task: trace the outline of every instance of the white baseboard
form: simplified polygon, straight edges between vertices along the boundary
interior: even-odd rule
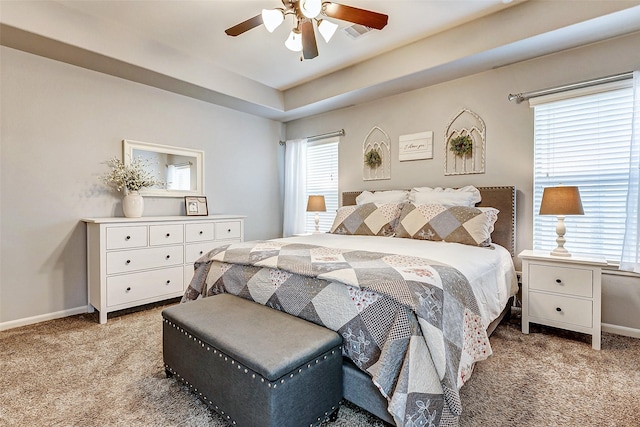
[[[65,310],[21,319],[0,323],[0,331],[6,330],[19,327],[33,324],[45,321],[61,318],[79,314],[88,313],[88,306],[81,306],[74,308]]]
[[[604,323],[602,323],[601,326],[602,331],[634,338],[640,338],[640,329],[633,328],[622,326]]]

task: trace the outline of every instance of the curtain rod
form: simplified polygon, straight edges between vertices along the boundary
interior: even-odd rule
[[[508,95],[508,101],[516,101],[517,104],[535,97],[551,94],[558,93],[581,88],[588,87],[600,84],[614,82],[631,78],[633,77],[633,72],[627,72],[619,74],[580,82],[566,85],[529,92]]]
[[[340,129],[340,130],[323,134],[316,135],[307,137],[307,141],[313,141],[326,138],[337,136],[342,136],[346,135],[344,129]],[[281,145],[285,145],[287,141],[279,141],[280,146]]]

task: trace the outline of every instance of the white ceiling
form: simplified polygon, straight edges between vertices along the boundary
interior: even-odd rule
[[[261,25],[237,37],[227,36],[223,30],[261,13],[262,8],[271,9],[283,6],[280,0],[176,0],[130,1],[98,0],[87,1],[57,0],[65,6],[113,23],[138,33],[141,37],[165,44],[194,57],[209,61],[218,66],[279,90],[284,90],[431,35],[518,3],[499,0],[345,0],[340,3],[389,15],[388,25],[381,31],[375,30],[356,40],[352,39],[341,30],[353,24],[345,21],[332,20],[340,27],[328,45],[319,35],[317,39],[319,56],[311,60],[300,62],[300,54],[285,49],[284,42],[294,25],[291,16],[271,34]]]
[[[354,41],[340,30],[352,24],[334,20],[341,27],[329,44],[317,36],[319,56],[311,60],[299,61],[300,55],[285,48],[284,42],[292,25],[290,18],[271,35],[262,25],[236,37],[228,37],[223,30],[261,13],[262,8],[281,7],[281,0],[0,0],[0,44],[171,91],[226,107],[284,122],[434,84],[605,39],[640,31],[640,0],[405,0],[344,0],[339,3],[387,14],[390,22],[382,31],[375,30]],[[640,56],[639,50],[631,54]]]

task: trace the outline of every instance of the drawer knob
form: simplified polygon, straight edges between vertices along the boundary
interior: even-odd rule
[[[170,259],[170,255],[167,255],[166,258],[167,260]]]
[[[231,231],[231,229],[228,229],[228,233],[232,232]]]
[[[169,285],[171,281],[169,279],[168,281],[167,279],[166,284]]]
[[[203,251],[200,251],[199,254],[202,255],[203,255]]]
[[[199,231],[199,234],[202,235],[203,233],[203,231]]]
[[[126,259],[126,263],[128,266],[131,262],[131,261],[129,258],[127,261]]]
[[[556,307],[556,311],[559,312],[563,311],[562,310],[560,307]]]
[[[554,281],[558,284],[561,284],[562,282],[562,280],[561,279],[557,279]]]
[[[127,291],[127,293],[131,291],[131,287],[127,287],[125,291],[126,293]]]
[[[167,233],[166,236],[167,238],[170,237],[170,233]]]
[[[129,236],[128,234],[125,239],[126,240],[130,240],[131,238],[130,234]]]

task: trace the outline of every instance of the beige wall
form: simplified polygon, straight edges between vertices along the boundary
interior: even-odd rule
[[[278,170],[281,151],[277,142],[282,138],[282,124],[168,92],[7,48],[2,47],[0,77],[1,102],[0,213],[0,324],[87,307],[85,227],[80,218],[96,216],[122,216],[120,196],[99,183],[97,177],[106,171],[105,159],[122,155],[121,139],[129,139],[205,150],[205,188],[211,213],[246,214],[246,239],[272,238],[281,235],[281,214]],[[183,198],[145,198],[145,215],[179,215],[184,213]]]
[[[377,101],[287,123],[287,139],[322,133],[344,128],[346,133],[340,144],[340,191],[409,188],[413,186],[514,185],[517,189],[517,233],[516,250],[520,251],[532,247],[533,113],[527,103],[519,104],[507,100],[507,94],[536,90],[633,70],[640,68],[640,33],[500,68],[468,77],[385,98]],[[451,118],[463,108],[468,108],[481,116],[487,126],[486,173],[476,175],[444,176],[443,144],[445,128]],[[605,276],[603,322],[634,328],[640,333],[640,279]],[[379,126],[390,136],[392,143],[391,180],[362,181],[362,142],[373,126]],[[399,163],[398,156],[398,139],[400,135],[409,134],[428,130],[434,131],[434,159]],[[626,296],[626,305],[618,305],[622,295]],[[516,267],[520,269],[520,262],[516,258]]]

